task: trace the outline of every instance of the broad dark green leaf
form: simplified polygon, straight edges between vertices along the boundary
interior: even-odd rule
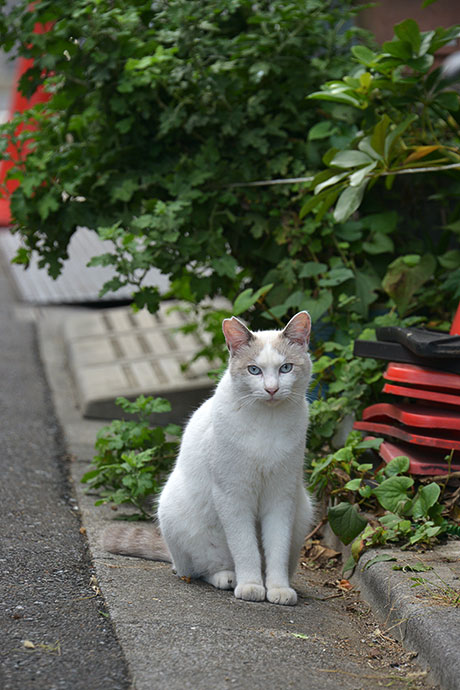
[[[332,530],[341,540],[344,544],[348,544],[354,539],[363,531],[367,524],[367,520],[359,514],[357,506],[343,501],[336,506],[329,508],[328,515],[328,520]]]
[[[413,486],[414,481],[411,477],[401,476],[391,476],[372,490],[382,507],[394,513],[399,514],[409,499],[408,490]]]
[[[440,495],[441,490],[439,484],[432,482],[430,484],[420,487],[412,503],[410,514],[416,519],[428,516],[428,511],[437,501]]]

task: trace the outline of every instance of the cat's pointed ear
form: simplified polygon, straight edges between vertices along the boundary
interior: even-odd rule
[[[233,316],[232,318],[224,319],[222,326],[227,346],[231,354],[233,354],[238,351],[238,349],[247,344],[252,340],[253,336],[251,332],[240,320]]]
[[[303,311],[296,314],[289,322],[282,332],[285,337],[292,342],[300,345],[306,347],[309,342],[311,326],[311,320],[308,312]]]

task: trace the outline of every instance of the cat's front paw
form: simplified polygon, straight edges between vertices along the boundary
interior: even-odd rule
[[[297,595],[294,589],[287,587],[272,587],[267,590],[267,600],[272,603],[282,605],[296,605],[297,601]]]
[[[241,599],[248,601],[264,601],[266,592],[264,586],[259,584],[251,583],[243,583],[245,584],[238,585],[235,590],[235,597]]]

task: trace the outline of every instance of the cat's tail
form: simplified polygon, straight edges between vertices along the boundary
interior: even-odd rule
[[[101,540],[101,545],[104,550],[112,553],[137,557],[157,561],[172,562],[171,556],[158,527],[152,526],[147,526],[114,524],[105,529]]]

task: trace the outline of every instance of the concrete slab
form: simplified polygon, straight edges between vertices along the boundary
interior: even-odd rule
[[[183,369],[204,345],[204,336],[195,333],[185,334],[177,329],[191,322],[186,312],[173,310],[179,303],[172,302],[161,306],[155,316],[144,310],[135,314],[130,307],[113,308],[93,313],[88,312],[65,319],[64,336],[82,413],[85,417],[111,419],[120,416],[120,409],[114,402],[118,395],[133,399],[142,394],[165,397],[172,403],[172,412],[157,415],[162,424],[171,422],[182,423],[199,404],[208,396],[213,384],[207,373],[212,367],[203,358]]]

